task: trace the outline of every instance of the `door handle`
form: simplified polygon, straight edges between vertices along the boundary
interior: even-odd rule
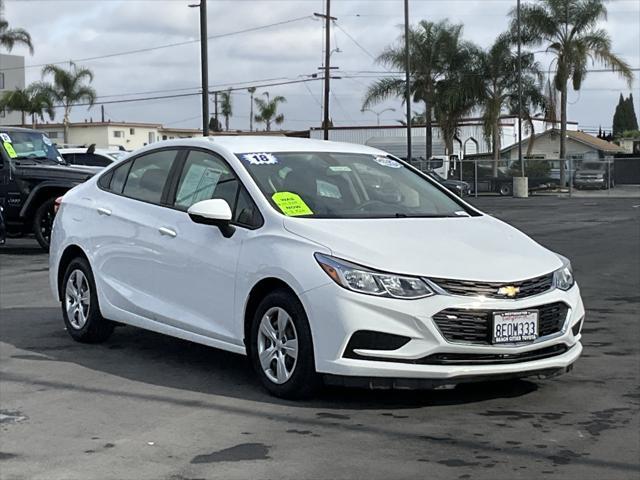
[[[97,209],[98,214],[102,215],[109,216],[113,213],[112,212],[110,209],[100,207],[100,208]]]
[[[160,234],[164,236],[168,236],[172,238],[175,238],[177,235],[176,231],[166,227],[160,227],[158,230]]]

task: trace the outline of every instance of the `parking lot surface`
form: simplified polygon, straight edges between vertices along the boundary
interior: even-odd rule
[[[477,384],[444,391],[380,391],[326,389],[314,400],[294,403],[273,399],[262,390],[243,357],[129,327],[119,328],[105,345],[75,344],[65,332],[59,308],[47,288],[47,256],[39,252],[33,239],[10,240],[0,251],[0,479],[129,479],[276,478],[315,479],[343,478],[564,479],[628,479],[640,477],[640,201],[633,199],[535,197],[524,200],[485,197],[470,200],[481,209],[513,224],[544,245],[572,259],[587,311],[583,335],[584,353],[572,373],[551,380]]]

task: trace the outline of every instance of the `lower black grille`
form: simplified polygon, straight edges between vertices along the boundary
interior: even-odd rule
[[[457,342],[479,344],[491,344],[492,317],[494,310],[446,309],[434,315],[433,319],[443,336],[450,342]],[[568,311],[568,307],[563,301],[550,304],[528,308],[528,310],[539,310],[539,336],[542,337],[556,333],[562,329]]]
[[[553,283],[553,274],[549,274],[522,281],[518,281],[509,283],[501,282],[486,282],[459,280],[436,278],[429,279],[447,292],[454,295],[467,296],[484,296],[490,298],[511,298],[518,299],[540,294],[550,289]],[[498,293],[502,287],[515,287],[520,290],[514,296],[510,297],[504,294]]]
[[[416,363],[428,365],[484,365],[509,364],[525,362],[544,359],[565,353],[569,349],[563,344],[522,353],[514,354],[479,354],[441,353],[428,356],[416,361]]]

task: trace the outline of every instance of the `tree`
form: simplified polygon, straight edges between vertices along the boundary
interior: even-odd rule
[[[447,74],[452,55],[456,53],[451,51],[453,44],[452,40],[462,29],[462,25],[452,25],[445,21],[435,23],[423,20],[415,27],[411,26],[409,30],[410,82],[410,91],[413,102],[424,102],[425,106],[426,140],[426,159],[432,158],[432,125],[435,101],[438,97],[436,86]],[[370,86],[365,94],[362,109],[369,108],[375,104],[394,97],[405,98],[405,80],[397,78],[383,78]],[[401,71],[405,71],[405,39],[403,34],[399,38],[396,44],[389,46],[377,57],[376,62],[388,68]]]
[[[627,100],[628,108],[629,121],[631,128],[628,130],[638,130],[639,127],[637,118],[635,110],[633,96],[631,92]]]
[[[620,94],[619,101],[614,114],[613,121],[613,135],[616,139],[622,137],[625,131],[632,131],[638,129],[638,124],[633,103],[633,99],[632,95],[625,99],[622,94]]]
[[[220,101],[221,113],[225,120],[225,130],[229,132],[229,119],[232,115],[232,106],[231,89],[225,92],[221,92],[220,97]]]
[[[94,89],[88,85],[84,85],[86,80],[90,84],[93,80],[93,75],[92,71],[86,68],[78,67],[75,63],[71,62],[69,71],[56,65],[47,65],[43,68],[42,73],[43,78],[49,75],[53,75],[53,84],[42,84],[53,100],[63,105],[64,111],[64,115],[63,119],[64,129],[64,143],[69,143],[69,118],[72,107],[75,103],[82,102],[88,103],[90,109],[94,103],[97,95]]]
[[[247,88],[248,93],[249,91],[250,97],[250,114],[249,118],[250,122],[250,132],[253,132],[254,107],[254,95],[256,91],[256,87],[251,87]]]
[[[600,63],[618,73],[631,84],[633,75],[629,65],[622,59],[614,54],[611,49],[611,40],[606,30],[597,27],[598,21],[606,19],[607,11],[603,0],[538,0],[533,4],[523,4],[520,12],[522,31],[521,39],[523,44],[533,46],[546,45],[547,52],[553,54],[556,67],[554,86],[560,93],[560,102],[561,112],[560,157],[566,159],[567,106],[568,84],[570,80],[574,90],[579,91],[587,74],[588,61]],[[517,9],[513,8],[510,14],[512,18],[511,27],[514,36],[517,36]],[[560,162],[560,182],[566,184],[565,162]]]
[[[30,34],[26,30],[19,28],[10,30],[8,21],[2,18],[3,12],[3,5],[0,1],[0,46],[7,50],[10,53],[15,45],[21,44],[28,47],[30,54],[34,52],[32,41]]]
[[[209,131],[216,132],[220,132],[221,130],[221,126],[219,121],[216,121],[216,118],[212,116],[209,121]]]
[[[15,111],[22,112],[21,125],[26,127],[26,116],[31,114],[32,126],[35,128],[37,117],[44,121],[44,114],[48,114],[52,120],[55,114],[53,101],[46,87],[39,83],[35,83],[24,89],[17,88],[14,90],[6,92],[0,99],[0,110]]]
[[[479,54],[478,71],[481,84],[481,95],[479,95],[479,105],[483,112],[483,129],[486,140],[492,147],[494,163],[493,168],[493,176],[497,178],[501,147],[501,133],[500,118],[507,109],[511,112],[518,113],[518,56],[512,52],[512,40],[508,35],[504,34],[499,36],[489,49]],[[522,66],[523,106],[533,103],[533,107],[540,105],[542,96],[537,86],[541,79],[540,70],[531,53],[523,52],[520,57]],[[528,123],[533,126],[530,117]]]
[[[254,117],[255,121],[261,123],[265,124],[266,131],[271,131],[271,126],[272,122],[280,126],[284,121],[284,114],[277,114],[278,105],[281,103],[286,103],[285,97],[281,96],[276,96],[272,99],[270,99],[269,92],[264,92],[266,99],[258,98],[253,99],[258,110],[258,112]]]

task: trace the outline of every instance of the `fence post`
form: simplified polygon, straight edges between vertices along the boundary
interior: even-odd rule
[[[608,195],[610,195],[611,181],[611,168],[610,170],[611,163],[611,159],[607,159],[607,189]]]
[[[474,159],[474,194],[476,199],[478,196],[478,164],[477,166],[478,159]]]
[[[573,191],[573,157],[570,157],[569,160],[569,196],[572,197]],[[561,161],[565,161],[567,160],[563,160]]]

